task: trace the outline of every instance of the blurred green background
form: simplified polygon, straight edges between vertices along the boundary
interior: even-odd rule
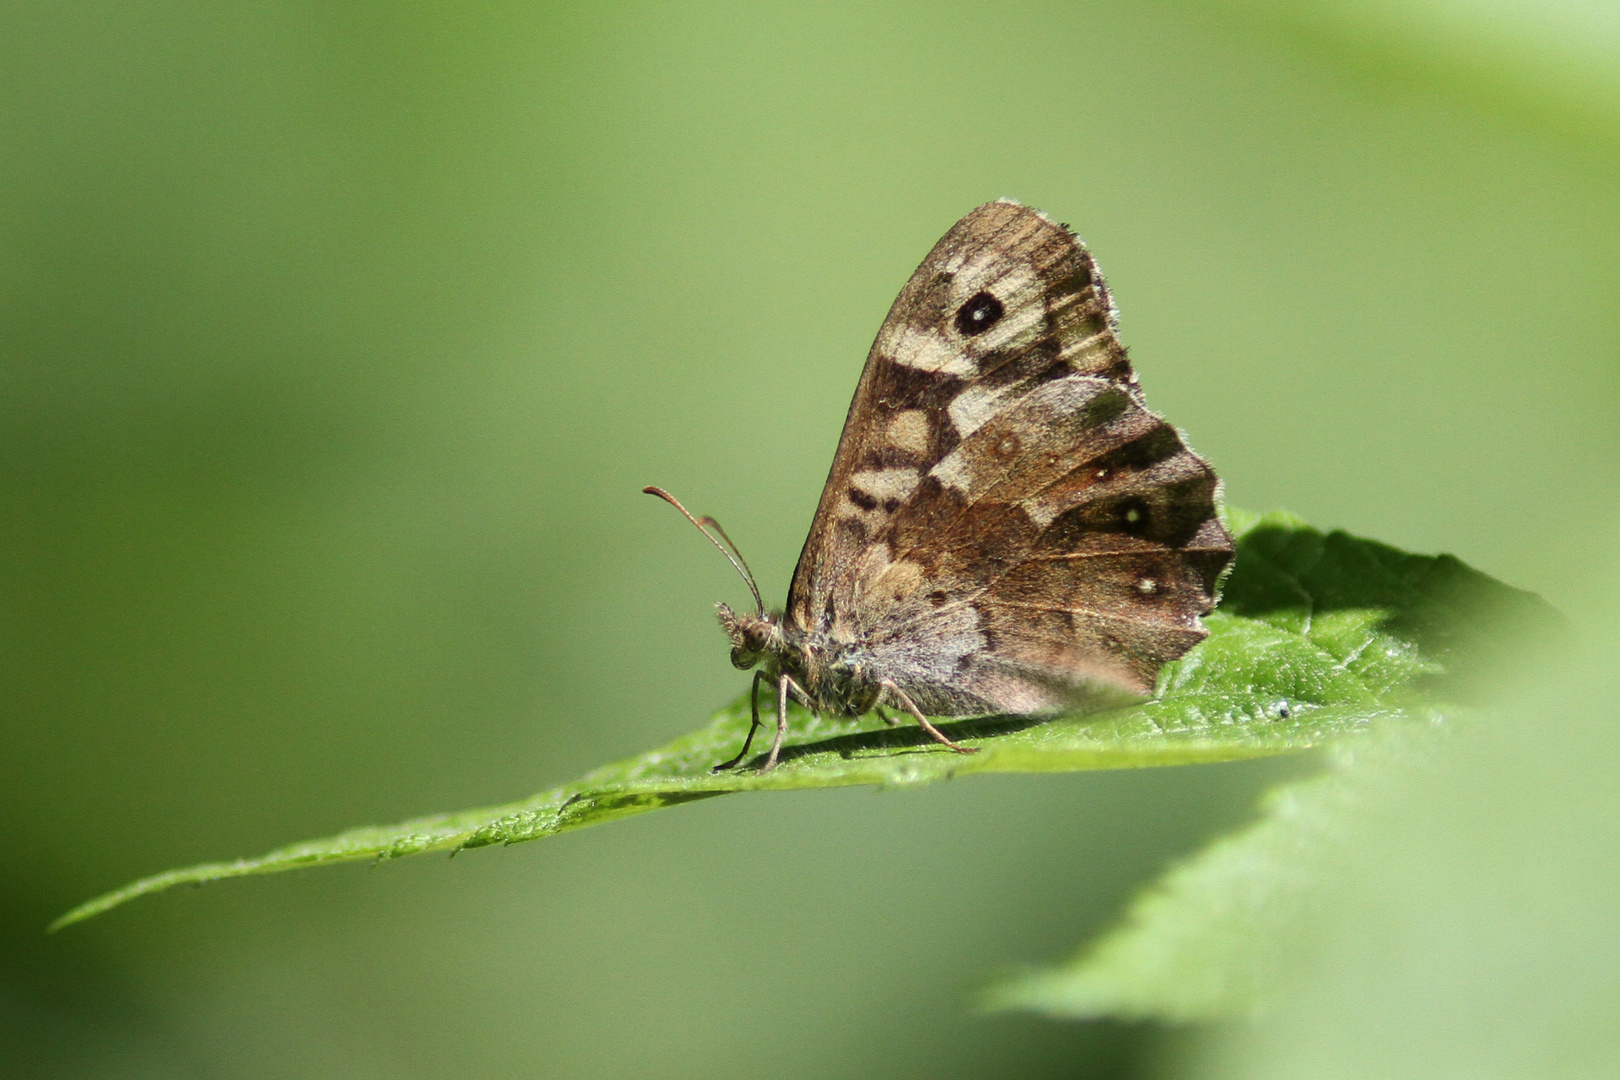
[[[1064,956],[1171,857],[1248,817],[1254,792],[1298,763],[970,781],[915,793],[823,792],[724,799],[515,849],[266,879],[159,897],[47,939],[41,927],[71,904],[142,873],[412,814],[516,798],[689,730],[746,684],[730,667],[709,604],[742,593],[725,562],[638,487],[657,482],[726,523],[779,603],[870,339],[899,286],[942,231],[976,203],[1011,194],[1075,225],[1107,270],[1146,392],[1220,468],[1232,503],[1295,512],[1419,551],[1445,551],[1579,613],[1591,600],[1592,552],[1609,548],[1620,485],[1620,62],[1620,24],[1582,4],[1412,5],[1247,3],[623,4],[8,3],[0,12],[0,733],[0,1064],[15,1077],[1139,1076],[1163,1056],[1160,1031],[974,1014],[973,989],[1005,966]]]

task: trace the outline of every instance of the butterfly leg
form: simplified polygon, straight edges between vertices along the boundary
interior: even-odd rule
[[[886,713],[882,706],[874,706],[873,711],[886,726],[898,726],[900,722],[897,718],[892,717]]]
[[[758,729],[762,726],[759,713],[758,694],[759,685],[765,673],[755,670],[751,687],[751,707],[752,723],[742,748],[735,757],[713,767],[712,772],[726,771],[738,765],[748,753],[753,738]]]
[[[776,766],[782,742],[785,735],[790,687],[794,685],[791,679],[785,672],[779,675],[778,690],[777,729],[766,762],[760,772],[767,772]]]
[[[909,696],[892,681],[885,681],[882,685],[917,721],[922,728],[936,741],[954,752],[967,754],[977,752],[978,748],[964,747],[952,741],[929,722]]]

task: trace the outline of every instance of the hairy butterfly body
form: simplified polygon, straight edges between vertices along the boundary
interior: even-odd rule
[[[1217,516],[1218,479],[1171,425],[1147,410],[1115,328],[1115,310],[1092,256],[1067,228],[1014,201],[1002,200],[974,209],[939,241],[899,294],[869,354],[782,614],[740,614],[718,605],[736,666],[756,671],[754,724],[740,754],[721,768],[741,762],[759,724],[756,690],[767,679],[777,691],[777,732],[764,768],[778,760],[790,695],[819,712],[856,716],[889,707],[909,712],[939,743],[959,751],[926,717],[1044,713],[1126,693],[1150,694],[1160,667],[1200,641],[1233,545]]]

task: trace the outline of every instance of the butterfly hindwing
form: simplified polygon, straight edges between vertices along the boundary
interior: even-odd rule
[[[1231,543],[1215,514],[1215,475],[1168,424],[1145,409],[1114,327],[1111,299],[1090,255],[1065,228],[1018,204],[1002,200],[972,211],[943,237],[902,290],[869,355],[789,596],[786,616],[798,627],[857,650],[870,678],[894,681],[925,710],[940,715],[1036,711],[1061,705],[1099,684],[1147,693],[1161,664],[1182,654],[1205,634],[1198,617],[1212,608],[1217,579],[1231,557]]]

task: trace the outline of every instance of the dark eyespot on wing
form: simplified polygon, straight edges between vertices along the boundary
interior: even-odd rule
[[[1099,497],[1088,499],[1054,517],[1042,536],[1042,548],[1050,550],[1085,550],[1089,536],[1125,535],[1176,550],[1185,547],[1200,531],[1206,522],[1215,519],[1214,501],[1216,481],[1212,474],[1205,473],[1167,484],[1117,496],[1105,489]],[[1130,485],[1134,478],[1127,476],[1120,484]],[[1097,487],[1107,489],[1111,486],[1106,480]]]
[[[955,326],[958,332],[965,336],[974,336],[987,330],[1001,319],[1005,312],[1003,304],[990,292],[982,291],[972,297],[958,309],[955,319]]]
[[[1130,534],[1146,534],[1151,528],[1151,507],[1148,501],[1138,496],[1128,496],[1114,501],[1111,508],[1120,529]]]

